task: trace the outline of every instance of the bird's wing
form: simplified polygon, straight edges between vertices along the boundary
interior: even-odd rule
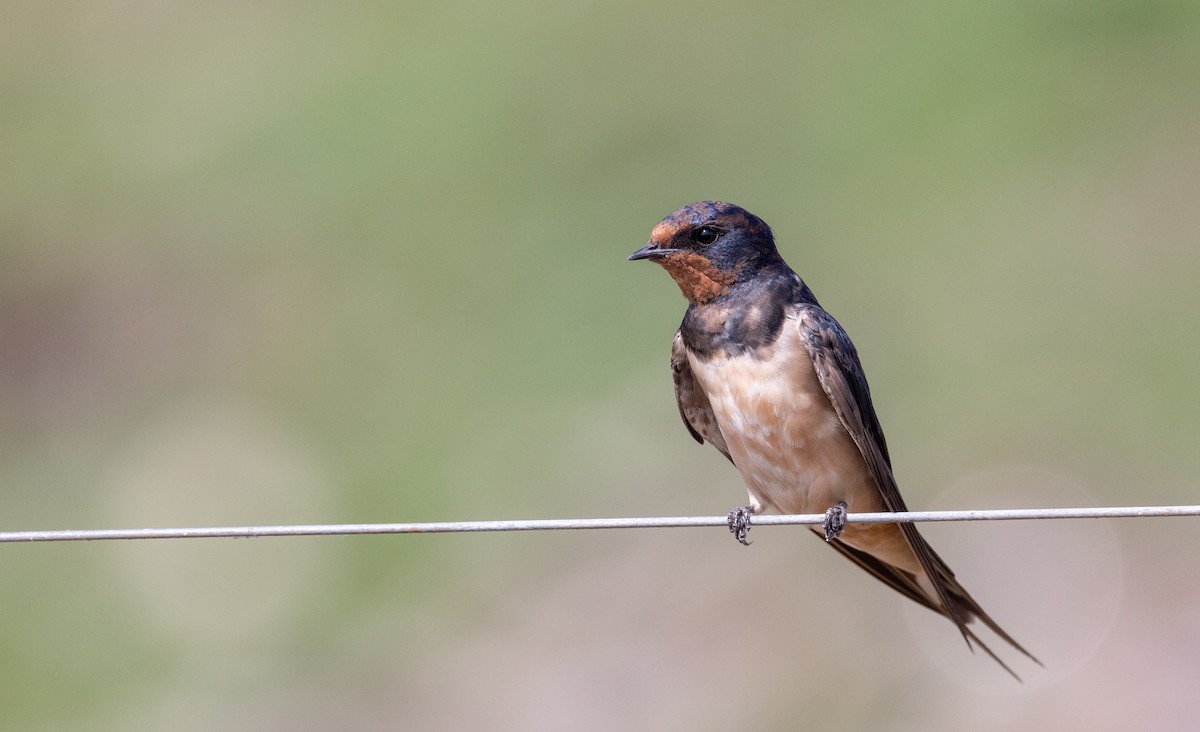
[[[688,361],[686,350],[681,334],[677,331],[672,345],[671,358],[671,368],[678,408],[685,425],[698,443],[709,442],[732,462],[726,442],[720,430],[708,399],[700,385],[696,380]]]
[[[864,551],[854,548],[837,538],[826,542],[831,546],[880,581],[896,590],[909,599],[942,615],[940,610],[928,596],[911,573],[893,566]],[[811,529],[814,535],[825,541],[824,531],[817,528]]]
[[[884,436],[870,398],[869,388],[855,348],[847,335],[834,318],[817,305],[803,305],[799,322],[800,334],[823,388],[845,428],[859,449],[889,511],[902,512],[907,509],[894,478]],[[915,524],[906,522],[898,524],[906,540],[935,589],[940,608],[929,602],[922,603],[944,614],[954,622],[969,645],[973,641],[1007,670],[1011,671],[966,625],[976,616],[995,633],[1019,651],[1036,662],[1041,663],[991,619],[955,578],[953,573],[920,534]],[[906,596],[912,597],[913,586],[907,580],[874,566],[840,547],[837,548],[869,572]]]

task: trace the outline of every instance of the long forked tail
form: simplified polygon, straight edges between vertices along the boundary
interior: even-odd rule
[[[995,622],[957,581],[953,573],[921,536],[916,533],[916,539],[922,549],[915,552],[927,570],[938,596],[933,599],[912,574],[888,564],[874,556],[850,546],[836,539],[827,543],[877,579],[911,600],[951,620],[959,629],[971,651],[977,646],[1019,682],[1020,678],[967,624],[977,618],[998,636],[1022,654],[1041,666],[1045,665],[1021,645]],[[821,534],[814,531],[815,535],[823,539]]]
[[[977,618],[993,632],[1015,649],[1040,666],[1044,667],[1041,661],[1026,649],[992,619],[957,580],[953,572],[922,537],[914,524],[905,523],[900,525],[905,536],[931,581],[937,594],[940,606],[931,608],[952,620],[959,629],[969,647],[973,650],[976,645],[1020,682],[1020,677],[991,650],[966,624]]]
[[[1026,657],[1044,668],[1044,664],[1010,635],[990,617],[958,581],[946,565],[934,554],[935,559],[945,570],[946,575],[940,578],[944,584],[955,611],[942,613],[955,622],[966,638],[968,645],[973,651],[975,644],[1017,680],[1021,681],[1020,677],[990,649],[966,623],[973,619],[977,618],[995,634]]]

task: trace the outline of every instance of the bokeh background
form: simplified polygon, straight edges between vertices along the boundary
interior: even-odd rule
[[[1195,503],[1200,462],[1200,286],[1200,5],[1190,1],[811,3],[199,3],[85,0],[4,4],[0,36],[0,527],[20,529],[721,514],[745,498],[739,478],[715,451],[695,445],[677,419],[666,361],[684,301],[660,269],[624,261],[658,219],[693,199],[739,202],[773,224],[782,252],[857,340],[910,505],[925,508]],[[796,528],[759,528],[745,550],[722,529],[431,536],[7,545],[0,549],[0,727],[19,730],[624,729],[1029,730],[1194,729],[1200,716],[1200,552],[1192,519],[935,525],[925,531],[983,605],[1047,664],[1043,670],[1008,653],[1024,685],[966,649],[950,625],[889,592]]]

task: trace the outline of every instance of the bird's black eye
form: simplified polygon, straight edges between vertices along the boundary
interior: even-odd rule
[[[707,246],[713,244],[721,236],[722,232],[714,227],[706,226],[692,230],[690,237],[694,242],[703,246]]]

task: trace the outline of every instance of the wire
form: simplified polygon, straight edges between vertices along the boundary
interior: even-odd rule
[[[670,517],[508,520],[354,524],[203,527],[195,528],[94,529],[0,532],[0,543],[207,538],[245,538],[291,536],[329,536],[556,530],[609,529],[728,526],[726,516],[703,516],[699,517]],[[884,523],[1101,518],[1120,518],[1200,516],[1200,505],[1170,506],[963,510],[868,513],[847,514],[847,523]],[[752,517],[753,526],[822,524],[825,518],[823,514],[765,515]]]

